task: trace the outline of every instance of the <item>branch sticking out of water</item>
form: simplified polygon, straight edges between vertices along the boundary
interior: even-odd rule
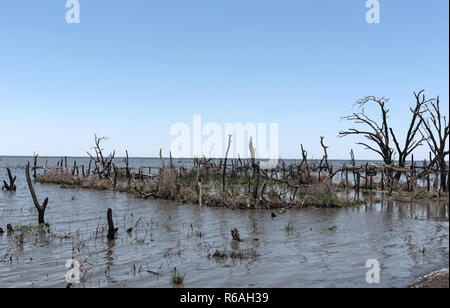
[[[16,176],[13,177],[11,172],[9,168],[7,168],[7,171],[9,179],[10,184],[6,184],[8,183],[5,181],[3,181],[4,185],[3,184],[2,190],[12,191],[12,192],[16,191],[16,187],[15,183],[16,179]]]
[[[25,167],[27,182],[28,186],[35,206],[38,212],[38,222],[39,224],[43,224],[45,223],[44,219],[45,211],[48,203],[48,199],[47,197],[41,205],[38,200],[34,189],[32,183],[30,176],[30,164],[28,161],[26,168]]]

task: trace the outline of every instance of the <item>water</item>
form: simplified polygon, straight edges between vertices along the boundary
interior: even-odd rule
[[[38,234],[25,236],[23,245],[12,235],[0,235],[0,287],[65,287],[66,261],[74,256],[86,270],[80,287],[170,287],[171,272],[175,266],[179,273],[186,273],[184,287],[402,287],[424,274],[448,266],[449,246],[448,206],[431,202],[403,203],[388,202],[368,204],[359,208],[341,209],[311,209],[291,210],[272,219],[270,211],[238,210],[202,207],[159,200],[141,200],[125,194],[76,189],[63,189],[56,185],[43,185],[36,183],[35,187],[39,200],[50,197],[45,219],[50,222],[53,237]],[[23,167],[29,158],[2,158],[0,162],[0,179],[6,179],[6,166],[17,167],[11,170],[17,177],[17,193],[0,192],[0,226],[5,230],[8,222],[14,226],[37,224],[37,214],[26,185]],[[231,251],[254,249],[258,255],[248,259],[224,260],[207,257],[217,249]],[[365,280],[366,271],[365,264],[368,259],[377,259],[382,267],[380,285],[368,285]],[[106,209],[113,208],[115,225],[119,228],[117,240],[108,243],[106,239]],[[236,228],[240,231],[242,242],[232,242],[230,230]],[[136,159],[136,165],[149,166],[148,161]],[[295,227],[289,232],[285,229],[289,222]],[[125,231],[131,226],[134,230],[129,234]],[[330,230],[334,225],[338,229]]]

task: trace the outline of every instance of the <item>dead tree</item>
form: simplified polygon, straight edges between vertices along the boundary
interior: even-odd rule
[[[416,135],[419,133],[422,122],[422,120],[419,115],[423,113],[422,109],[424,105],[431,100],[427,100],[423,94],[424,90],[423,90],[418,93],[414,92],[416,103],[415,107],[410,109],[412,113],[412,117],[403,148],[400,145],[392,128],[390,130],[392,137],[398,153],[399,167],[406,167],[406,161],[409,155],[411,155],[416,148],[422,145],[426,138],[423,137],[419,140],[415,140]],[[395,177],[396,181],[400,180],[401,173],[397,173]]]
[[[16,176],[13,177],[11,172],[9,168],[7,168],[7,172],[9,179],[9,184],[5,181],[3,181],[4,185],[3,184],[2,190],[12,191],[16,191],[16,187],[15,183],[16,179]]]
[[[230,148],[232,140],[232,136],[231,133],[228,137],[228,143],[226,152],[224,160],[223,170],[222,175],[222,192],[225,192],[226,183],[225,182],[226,173],[227,165],[227,161]]]
[[[203,204],[203,192],[201,178],[202,167],[201,160],[197,158],[196,160],[197,168],[196,177],[197,187],[196,185],[199,202],[199,205],[202,206]]]
[[[112,214],[112,209],[108,207],[107,214],[108,229],[107,238],[109,240],[114,240],[118,230],[119,229],[114,227],[114,226]]]
[[[126,172],[126,177],[128,181],[128,186],[130,186],[131,176],[130,177],[129,161],[128,151],[126,149],[126,157],[124,159],[125,166]],[[150,171],[149,173],[151,173]]]
[[[259,177],[259,172],[260,170],[259,165],[256,161],[256,149],[253,147],[252,136],[250,136],[249,143],[249,149],[251,157],[251,163],[253,171],[253,192],[252,194],[255,201],[258,197]]]
[[[25,169],[27,182],[33,201],[36,208],[38,212],[38,223],[40,224],[44,224],[45,222],[44,218],[45,212],[48,202],[48,198],[46,198],[42,204],[41,206],[37,198],[34,188],[33,188],[31,179],[30,174],[30,163],[28,162]]]
[[[343,118],[343,119],[359,124],[364,125],[364,130],[353,128],[347,130],[338,132],[340,138],[351,135],[361,135],[376,145],[370,145],[363,142],[356,143],[363,146],[367,149],[377,153],[381,156],[385,164],[389,165],[393,163],[393,157],[394,151],[390,145],[390,134],[388,122],[388,117],[389,109],[385,108],[389,100],[385,98],[377,98],[373,96],[369,96],[359,100],[356,104],[363,110],[360,112],[356,112],[349,116]],[[381,123],[378,123],[370,118],[365,114],[364,107],[368,103],[375,103],[379,106],[381,113]]]
[[[319,181],[322,169],[327,169],[327,170],[330,176],[332,173],[332,171],[328,162],[328,155],[327,150],[328,148],[329,147],[324,145],[324,137],[321,136],[320,138],[320,142],[324,152],[323,158],[321,160],[319,166]],[[324,167],[323,164],[323,163],[325,163]]]
[[[431,165],[438,164],[440,175],[441,189],[444,191],[448,191],[447,182],[447,169],[446,158],[449,154],[448,146],[449,130],[449,124],[446,117],[441,113],[440,106],[440,100],[438,96],[436,99],[427,101],[425,108],[428,118],[425,118],[424,113],[416,113],[422,119],[422,126],[425,132],[421,132],[435,157],[431,164]]]
[[[114,159],[115,155],[115,151],[114,151],[106,157],[105,157],[103,153],[104,149],[101,147],[101,143],[109,138],[105,137],[97,137],[97,135],[95,135],[95,145],[93,148],[95,152],[95,157],[88,152],[87,153],[93,161],[94,161],[95,165],[99,164],[99,168],[97,170],[100,179],[103,176],[109,178],[111,167],[111,165]]]
[[[414,93],[416,100],[416,104],[414,108],[410,108],[412,113],[412,117],[403,148],[401,147],[395,134],[388,122],[388,116],[389,110],[385,105],[390,101],[385,98],[377,98],[373,96],[369,96],[358,101],[357,104],[363,110],[343,118],[365,127],[361,130],[354,128],[339,132],[339,137],[344,137],[350,135],[361,135],[374,144],[369,144],[362,142],[356,143],[362,145],[367,149],[377,153],[381,156],[386,165],[393,165],[395,151],[391,146],[390,142],[392,138],[399,156],[399,164],[402,168],[406,165],[406,161],[408,157],[415,149],[421,145],[425,139],[416,140],[416,136],[419,131],[423,120],[420,115],[422,114],[422,107],[427,104],[431,100],[426,100],[422,90],[418,93]],[[375,103],[379,106],[381,114],[381,123],[374,120],[365,114],[364,107],[369,103]],[[389,181],[393,182],[392,170],[388,167],[385,172],[388,176]],[[396,182],[400,179],[401,173],[397,172],[395,177]]]
[[[304,149],[303,144],[301,144],[302,160],[299,166],[299,179],[300,183],[304,184],[305,183],[310,183],[311,179],[309,167],[308,162],[308,154],[306,150]],[[304,165],[304,167],[306,172],[306,176],[307,176],[306,182],[304,182],[302,175],[302,169]]]
[[[34,156],[33,160],[34,164],[33,171],[33,178],[36,182],[37,178],[37,162],[38,154],[34,154],[33,156]]]
[[[165,168],[164,157],[163,159],[162,149],[160,149],[159,156],[160,156],[161,166],[161,170],[164,170]]]

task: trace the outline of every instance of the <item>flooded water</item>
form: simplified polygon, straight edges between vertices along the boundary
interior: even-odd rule
[[[76,189],[63,189],[56,185],[43,185],[36,183],[35,187],[40,202],[48,196],[49,200],[45,218],[51,225],[52,235],[27,234],[22,243],[15,237],[19,234],[0,235],[0,287],[65,287],[66,261],[75,257],[84,269],[82,282],[76,287],[170,287],[171,273],[175,266],[179,273],[185,274],[184,287],[403,287],[423,274],[449,266],[449,238],[448,205],[428,202],[399,204],[392,202],[368,204],[359,208],[337,209],[308,209],[290,210],[272,219],[270,211],[238,210],[204,207],[157,200],[141,200],[125,194]],[[11,170],[17,177],[17,192],[13,193],[0,191],[0,226],[6,231],[7,223],[14,226],[37,224],[37,213],[26,185],[24,169],[25,158],[0,158],[0,179],[6,179],[6,166],[15,167]],[[377,259],[382,267],[380,284],[370,285],[365,282],[367,259]],[[208,256],[217,250],[230,251],[253,251],[257,253],[245,259],[220,259]],[[111,242],[106,241],[106,209],[112,207],[115,225],[119,228],[117,239]],[[242,241],[237,243],[231,239],[230,229],[239,229]]]

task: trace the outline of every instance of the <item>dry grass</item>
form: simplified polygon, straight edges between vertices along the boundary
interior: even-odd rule
[[[304,199],[304,204],[308,206],[323,207],[342,207],[343,203],[341,199],[337,196],[336,191],[336,187],[331,180],[325,180],[315,184],[313,184],[308,187],[306,195]]]
[[[356,205],[356,201],[344,200],[338,196],[337,190],[343,188],[331,180],[323,178],[320,182],[315,174],[309,174],[303,170],[302,179],[307,180],[310,184],[297,186],[294,196],[294,188],[299,182],[284,180],[272,180],[264,181],[264,189],[260,180],[258,191],[258,196],[255,200],[250,190],[252,179],[247,172],[243,172],[240,177],[234,172],[227,180],[227,189],[222,193],[221,186],[221,178],[211,170],[202,170],[203,205],[245,209],[250,208],[264,208],[273,209],[277,208],[326,207],[339,207]],[[69,169],[52,169],[39,176],[38,180],[42,183],[60,184],[66,187],[79,187],[89,189],[104,190],[113,189],[121,192],[134,194],[145,199],[153,198],[178,201],[183,203],[198,204],[199,199],[195,168],[189,169],[167,167],[154,176],[141,176],[136,173],[130,180],[120,171],[114,180],[114,174],[107,178],[96,175],[84,176],[73,175]],[[411,200],[435,198],[433,194],[425,194],[419,190],[414,195],[403,193],[396,194],[394,198]],[[116,179],[116,187],[113,186]]]

